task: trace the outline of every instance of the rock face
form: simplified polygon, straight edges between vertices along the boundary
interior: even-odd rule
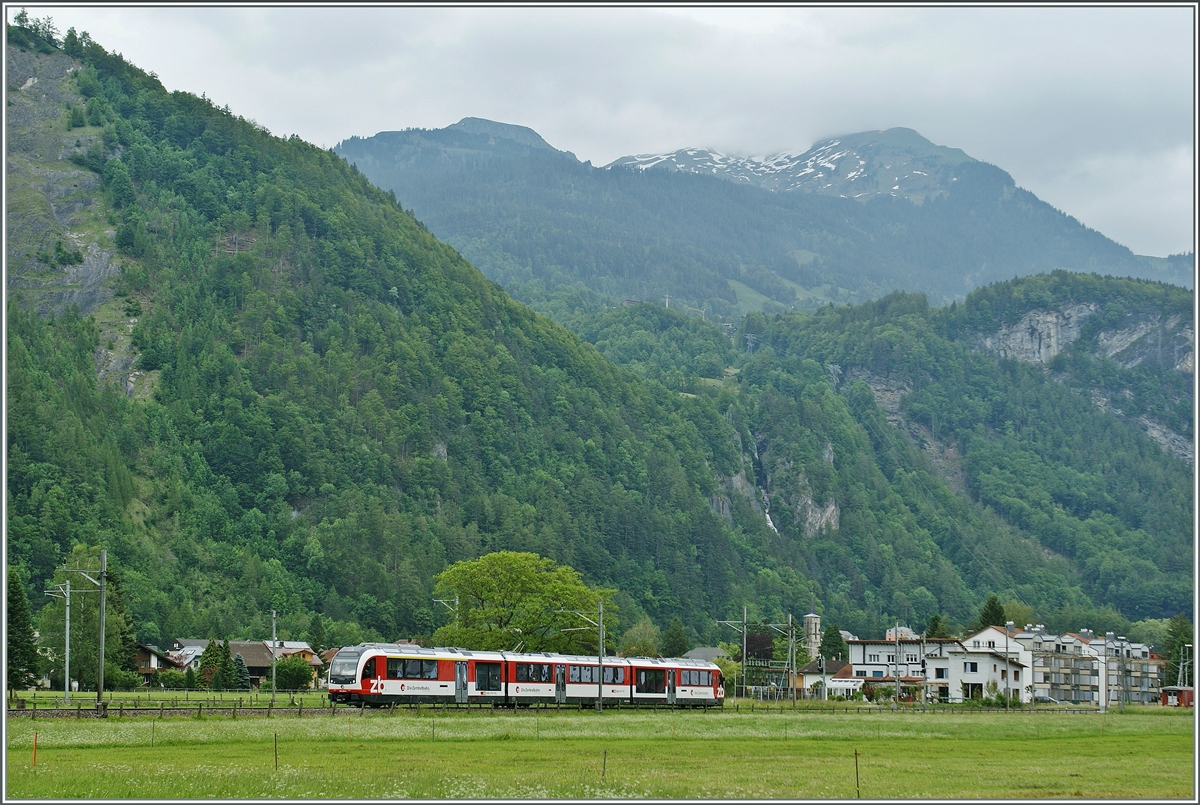
[[[119,274],[109,236],[99,237],[95,230],[100,182],[95,173],[65,161],[74,154],[83,154],[100,135],[98,127],[68,129],[65,123],[66,108],[83,102],[70,78],[76,62],[61,54],[39,55],[8,47],[7,52],[6,175],[7,187],[6,285],[10,292],[23,291],[42,315],[77,304],[82,314],[92,313],[113,296],[107,282]],[[84,258],[81,264],[55,266],[38,259],[37,253],[52,254],[58,241],[69,251],[80,251]]]
[[[1095,336],[1093,351],[1128,370],[1146,362],[1190,375],[1194,373],[1194,329],[1192,323],[1179,313],[1165,318],[1160,313],[1129,313],[1120,325],[1103,330]],[[1038,310],[1027,313],[1016,324],[1003,327],[993,334],[976,337],[973,347],[999,358],[1008,358],[1044,366],[1080,337],[1083,323],[1098,310],[1096,304],[1073,304],[1058,310]],[[1191,441],[1143,414],[1135,420],[1144,432],[1167,451],[1192,464],[1194,460],[1194,451]],[[1124,413],[1107,402],[1107,395],[1094,389],[1091,396],[1097,406],[1115,415],[1125,417]]]
[[[1191,324],[1184,321],[1182,316],[1175,314],[1163,321],[1160,315],[1131,316],[1125,326],[1112,330],[1101,331],[1097,339],[1101,354],[1125,368],[1132,368],[1146,361],[1151,361],[1187,374],[1192,374],[1194,370],[1194,333]]]
[[[1045,365],[1079,337],[1083,323],[1096,311],[1096,304],[1074,304],[1059,310],[1041,310],[1028,312],[1015,324],[1002,327],[995,333],[978,338],[976,348],[1002,359],[1015,359],[1025,362]]]

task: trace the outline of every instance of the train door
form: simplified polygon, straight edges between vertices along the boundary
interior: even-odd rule
[[[468,703],[467,673],[467,661],[455,661],[455,703]]]
[[[555,699],[556,703],[566,703],[566,665],[555,665]]]
[[[667,700],[668,704],[674,704],[676,701],[676,669],[667,669]]]

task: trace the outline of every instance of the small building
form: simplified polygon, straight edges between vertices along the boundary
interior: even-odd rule
[[[144,684],[155,674],[164,669],[177,670],[182,670],[182,666],[166,653],[160,650],[155,646],[136,643],[136,657],[138,673],[142,676]]]
[[[1174,685],[1161,688],[1161,704],[1165,706],[1194,707],[1194,691],[1192,686],[1182,686]]]

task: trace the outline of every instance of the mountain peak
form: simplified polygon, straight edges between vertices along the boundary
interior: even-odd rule
[[[726,155],[711,149],[689,148],[669,153],[640,155],[623,157],[605,166],[694,172],[782,192],[801,191],[840,196],[865,201],[878,196],[903,197],[917,203],[947,193],[964,166],[977,161],[959,149],[936,145],[911,128],[896,127],[884,130],[867,131],[824,139],[803,153],[785,152],[762,158]]]
[[[502,123],[475,117],[465,117],[457,123],[447,126],[445,130],[454,130],[496,138],[511,140],[521,145],[557,151],[532,129],[522,126]]]

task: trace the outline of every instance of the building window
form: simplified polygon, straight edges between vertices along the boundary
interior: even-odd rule
[[[995,641],[991,640],[990,639],[987,643],[987,647],[990,648],[995,648]]]
[[[869,654],[868,657],[868,661],[872,663],[879,663],[879,654]]]
[[[964,662],[964,673],[978,673],[978,662]]]
[[[881,671],[873,671],[872,673],[872,677],[874,677],[879,678],[883,676],[883,672]]]
[[[914,663],[918,662],[918,656],[914,654],[905,654],[905,662],[910,663]]]
[[[980,645],[980,641],[978,640],[974,640],[973,643],[973,647],[977,649]]]
[[[948,679],[948,668],[935,668],[935,679]]]
[[[1020,681],[1020,674],[1019,670],[1014,670],[1013,673],[1013,680],[1016,681]]]
[[[864,669],[862,670],[856,670],[855,672],[855,676],[858,677],[865,677],[866,675],[866,670]]]
[[[891,654],[887,655],[887,662],[892,664],[895,660],[895,655]]]

